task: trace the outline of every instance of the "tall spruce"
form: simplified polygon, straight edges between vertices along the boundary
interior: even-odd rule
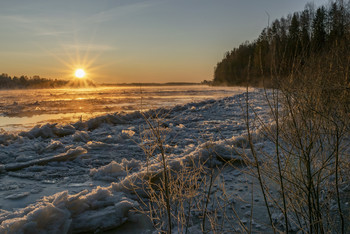
[[[255,40],[251,42],[246,42],[231,51],[226,53],[222,61],[219,62],[215,68],[213,84],[216,85],[226,84],[231,85],[245,85],[248,69],[250,76],[250,81],[249,85],[258,85],[274,74],[278,74],[282,80],[290,74],[292,68],[295,64],[302,65],[308,62],[308,60],[314,56],[326,56],[326,52],[336,48],[341,49],[347,48],[350,43],[350,5],[350,1],[336,0],[326,6],[321,6],[316,9],[313,3],[307,3],[303,11],[294,13],[282,18],[274,20],[271,25],[263,29],[259,37]],[[250,60],[250,68],[247,67]]]
[[[317,52],[323,49],[325,45],[326,39],[326,27],[325,29],[326,12],[324,6],[322,6],[317,9],[315,17],[313,22],[312,29],[313,27],[312,43],[312,47],[315,52]]]

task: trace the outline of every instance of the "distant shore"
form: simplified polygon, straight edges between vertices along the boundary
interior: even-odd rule
[[[199,85],[204,85],[203,83],[199,83],[183,82],[169,82],[165,83],[104,83],[97,85],[100,86],[182,86]]]
[[[135,83],[96,83],[92,80],[88,79],[79,79],[65,80],[42,78],[38,76],[33,77],[29,78],[27,76],[15,77],[8,76],[6,73],[0,74],[0,90],[5,90],[28,89],[44,89],[67,88],[86,88],[99,87],[108,86],[106,87],[121,86],[123,87],[128,86],[186,86],[207,85],[211,85],[211,81],[194,82],[177,82],[155,83],[145,83],[141,82]]]

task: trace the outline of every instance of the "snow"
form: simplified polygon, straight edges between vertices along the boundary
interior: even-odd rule
[[[117,227],[126,222],[129,217],[129,211],[138,203],[125,197],[123,193],[119,192],[114,192],[111,187],[107,188],[98,187],[90,192],[86,190],[74,195],[68,195],[68,191],[64,191],[51,196],[45,197],[36,203],[18,211],[11,213],[6,213],[0,216],[0,222],[2,222],[0,228],[0,233],[25,233],[30,231],[32,233],[66,233],[70,230],[78,230],[82,232],[94,231],[98,230],[102,231]]]
[[[133,159],[130,160],[130,161],[124,158],[121,163],[116,163],[118,162],[113,161],[107,165],[101,167],[96,169],[97,168],[93,168],[90,170],[90,174],[94,179],[101,180],[112,181],[116,181],[116,178],[120,177],[124,177],[129,173],[132,171],[138,170],[141,166],[141,161]]]
[[[250,151],[245,149],[247,145],[245,124],[242,110],[245,99],[243,93],[237,95],[220,99],[189,103],[168,108],[160,108],[142,113],[138,112],[108,114],[72,124],[47,124],[35,127],[28,131],[13,133],[2,131],[0,137],[0,209],[0,233],[23,233],[27,231],[39,233],[95,232],[113,229],[141,220],[133,210],[138,204],[136,197],[128,189],[133,184],[142,183],[142,178],[158,174],[162,167],[159,161],[159,154],[148,160],[149,168],[146,167],[146,157],[140,146],[147,147],[148,143],[144,137],[150,134],[144,116],[157,116],[162,122],[161,128],[165,136],[165,147],[169,159],[168,164],[174,171],[196,162],[205,162],[211,155],[216,156],[211,165],[221,165],[224,161],[233,160],[240,164],[242,160],[241,156],[243,152],[250,158]],[[231,168],[223,173],[226,186],[231,186],[230,191],[244,197],[250,198],[249,189],[243,186],[255,180],[251,177],[247,178],[245,174]],[[249,95],[256,108],[255,110],[265,124],[271,123],[268,111],[268,104],[264,102],[262,90],[254,89]],[[254,142],[257,146],[270,147],[257,126],[252,128]],[[244,204],[236,200],[231,200],[238,207]],[[200,231],[200,227],[194,226],[189,230]],[[257,205],[262,205],[262,199],[255,199]],[[244,206],[241,213],[248,215],[245,209],[250,207]],[[256,222],[257,230],[260,228]]]

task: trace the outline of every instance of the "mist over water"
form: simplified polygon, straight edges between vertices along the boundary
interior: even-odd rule
[[[168,107],[180,104],[210,99],[215,99],[236,94],[242,91],[242,88],[224,87],[192,86],[172,86],[120,87],[115,86],[111,87],[101,87],[85,89],[43,89],[21,90],[4,90],[0,91],[0,128],[9,131],[19,131],[31,128],[38,124],[53,123],[71,123],[109,113],[138,111],[161,107]]]

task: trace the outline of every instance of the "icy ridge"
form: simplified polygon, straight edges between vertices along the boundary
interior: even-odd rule
[[[100,230],[105,230],[117,227],[127,221],[132,213],[128,213],[138,203],[126,197],[122,192],[115,192],[112,187],[103,188],[99,187],[90,192],[86,190],[74,195],[68,195],[67,190],[48,197],[45,197],[40,201],[23,209],[10,213],[1,213],[0,218],[1,223],[0,230],[1,233],[65,233],[70,231],[77,230],[81,232],[86,232]]]

